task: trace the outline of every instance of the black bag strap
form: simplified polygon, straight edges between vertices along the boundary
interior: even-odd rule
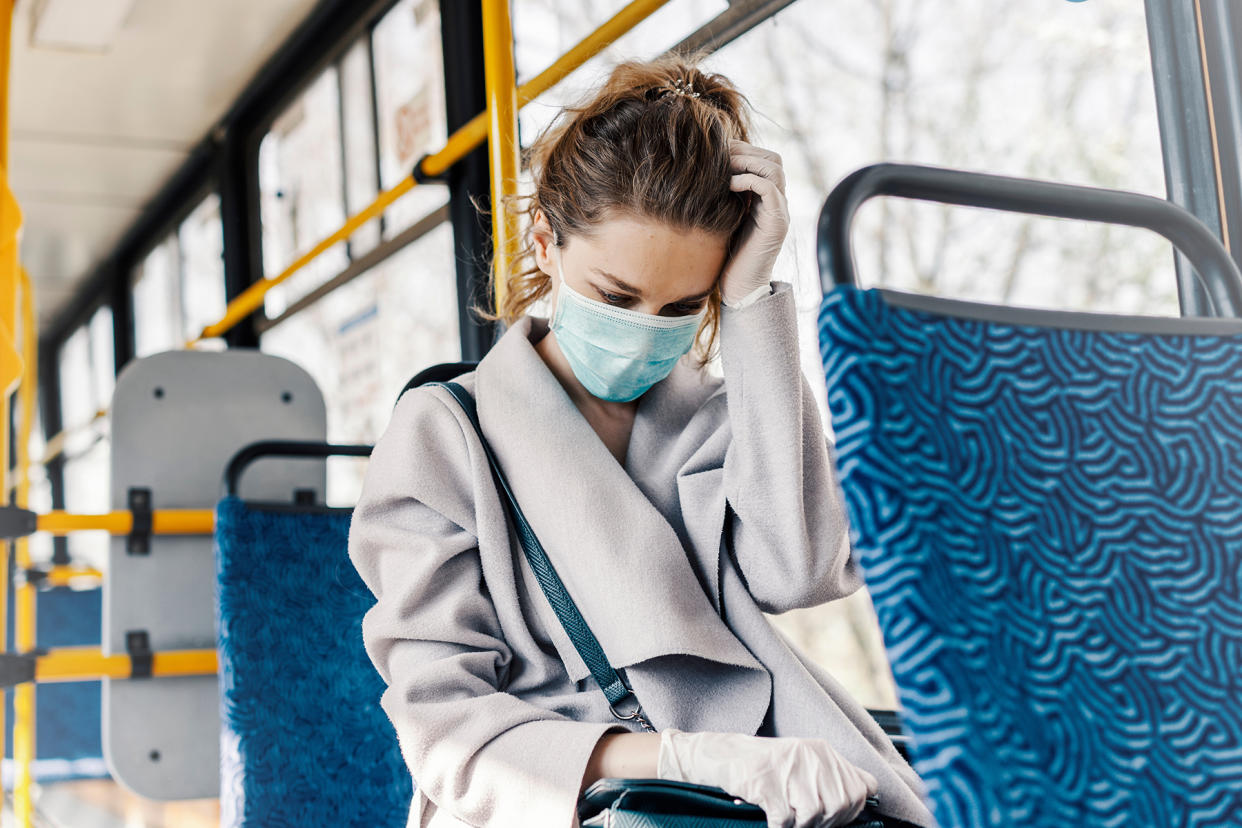
[[[481,428],[474,399],[462,386],[452,381],[431,383],[447,390],[459,404],[478,435],[491,468],[498,490],[502,493],[524,554],[544,594],[573,645],[606,697],[613,715],[619,719],[636,721],[646,730],[655,732],[633,691],[610,664],[604,652],[554,568],[544,549],[524,515],[510,486]],[[618,710],[618,704],[633,704],[633,712],[625,713]]]

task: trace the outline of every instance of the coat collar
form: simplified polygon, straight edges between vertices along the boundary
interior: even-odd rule
[[[542,321],[526,317],[511,327],[478,366],[475,390],[481,424],[529,521],[557,571],[614,667],[627,669],[627,674],[656,725],[753,732],[759,727],[770,700],[770,676],[718,615],[695,575],[676,532],[601,441],[533,347],[531,340],[547,330]],[[654,420],[672,416],[670,439],[685,424],[678,406],[671,403],[688,380],[680,370],[645,394],[636,416],[635,433],[655,434],[662,425]],[[657,710],[705,693],[729,692],[737,704],[715,706],[715,714],[701,710],[688,718],[683,710]],[[553,635],[572,680],[579,681],[590,674],[566,637]],[[716,664],[709,689],[703,687],[703,670],[678,668],[678,659],[665,656],[692,656]],[[539,610],[553,629],[560,630],[549,605],[540,597]]]

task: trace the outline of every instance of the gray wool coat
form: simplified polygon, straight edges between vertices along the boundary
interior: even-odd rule
[[[850,594],[861,585],[845,541],[843,508],[817,408],[799,367],[793,293],[779,282],[772,294],[745,308],[724,310],[720,333],[724,380],[710,377],[686,359],[640,399],[624,469],[611,455],[531,345],[547,330],[545,321],[528,317],[513,326],[461,384],[476,397],[481,423],[537,536],[613,665],[622,669],[655,727],[825,738],[846,758],[877,776],[882,811],[930,827],[919,780],[861,706],[776,630],[762,614],[816,605]],[[457,404],[442,388],[406,392],[374,451],[351,524],[350,558],[378,600],[362,624],[365,647],[388,687],[381,699],[417,785],[409,824],[419,826],[570,828],[581,778],[597,738],[619,724],[546,601],[510,529],[479,441]],[[733,553],[723,541],[727,520],[731,523]]]

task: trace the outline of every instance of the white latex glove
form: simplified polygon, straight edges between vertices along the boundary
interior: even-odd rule
[[[656,775],[662,779],[716,786],[737,797],[763,808],[770,828],[816,828],[846,825],[859,815],[867,797],[877,792],[877,782],[871,774],[847,762],[823,739],[774,738],[710,732],[690,733],[669,729],[661,732]]]
[[[783,244],[789,225],[789,214],[785,194],[785,174],[778,154],[741,141],[730,140],[730,148],[732,173],[730,187],[735,192],[751,191],[753,195],[750,211],[739,230],[735,251],[723,269],[720,282],[723,302],[728,306],[735,306],[759,288],[770,283],[775,262]]]

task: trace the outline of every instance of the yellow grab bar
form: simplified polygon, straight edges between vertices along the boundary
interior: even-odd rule
[[[133,515],[128,509],[99,514],[79,514],[58,510],[37,515],[37,530],[55,535],[63,535],[79,531],[101,530],[113,535],[129,535],[133,529]],[[151,512],[152,520],[151,533],[161,535],[211,535],[214,531],[215,511],[208,509],[158,509]]]

